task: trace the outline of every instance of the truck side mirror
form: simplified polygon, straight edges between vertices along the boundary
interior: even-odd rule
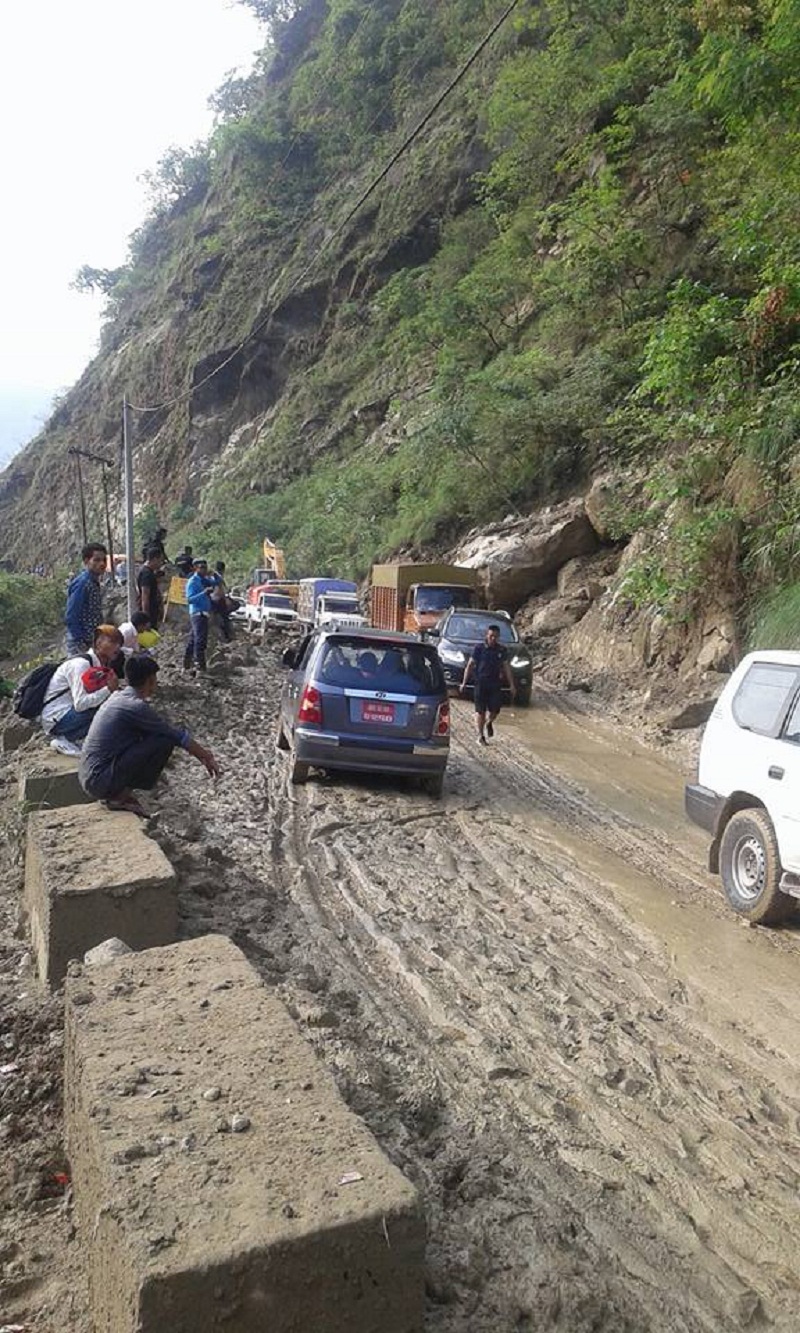
[[[297,663],[297,657],[296,650],[292,648],[287,648],[283,653],[281,659],[283,667],[294,668]]]
[[[441,630],[435,626],[427,629],[424,633],[423,637],[434,639],[441,637]]]

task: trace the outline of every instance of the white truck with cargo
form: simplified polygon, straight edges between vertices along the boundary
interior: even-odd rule
[[[338,610],[341,616],[349,615],[355,619],[349,627],[357,628],[364,624],[364,619],[360,614],[357,599],[357,584],[351,581],[325,577],[315,577],[300,580],[298,587],[297,609],[300,623],[307,628],[322,627],[331,624],[335,613],[335,599],[339,597]],[[324,620],[317,619],[322,615],[326,616]]]

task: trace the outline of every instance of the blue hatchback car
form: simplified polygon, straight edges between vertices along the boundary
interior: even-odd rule
[[[449,753],[450,711],[445,678],[435,649],[411,635],[371,629],[313,631],[294,649],[287,649],[282,659],[289,672],[282,692],[277,735],[277,747],[290,753],[290,776],[293,783],[306,782],[311,767],[405,775],[418,779],[429,794],[440,797]]]

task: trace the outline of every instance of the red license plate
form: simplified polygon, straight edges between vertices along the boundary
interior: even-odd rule
[[[371,700],[362,700],[362,721],[366,722],[394,724],[395,719],[395,704]]]

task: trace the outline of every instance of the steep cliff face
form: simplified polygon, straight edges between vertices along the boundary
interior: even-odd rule
[[[638,535],[623,597],[680,625],[698,617],[711,572],[725,566],[734,599],[742,589],[758,596],[791,577],[800,498],[795,456],[800,430],[800,248],[793,213],[800,186],[796,140],[800,22],[796,7],[777,1],[648,4],[643,0],[518,0],[512,11],[499,0],[300,0],[287,4],[253,73],[216,93],[219,125],[203,151],[169,157],[158,167],[153,213],[131,242],[131,262],[117,273],[92,276],[109,292],[103,349],[36,440],[0,476],[1,555],[21,563],[74,554],[78,524],[67,449],[76,443],[117,456],[123,394],[134,403],[137,504],[155,509],[175,540],[202,540],[246,566],[263,530],[282,540],[294,569],[363,573],[372,559],[395,550],[453,545],[465,530],[585,489],[594,474],[610,471],[623,479],[607,524],[610,539]],[[411,144],[404,141],[436,105]],[[89,521],[100,519],[95,491]]]
[[[238,496],[274,490],[338,444],[354,424],[380,424],[398,385],[397,375],[347,364],[359,327],[358,310],[398,271],[423,265],[438,249],[443,221],[472,202],[471,176],[484,159],[476,141],[476,117],[461,97],[453,97],[411,165],[403,159],[389,175],[383,190],[345,226],[341,221],[416,118],[453,75],[463,43],[410,65],[408,86],[386,92],[387,132],[357,138],[346,170],[308,172],[311,133],[300,125],[319,116],[317,157],[325,146],[325,107],[314,101],[283,127],[278,143],[267,142],[276,117],[284,117],[302,68],[352,56],[356,92],[359,61],[353,42],[369,8],[362,5],[355,32],[342,22],[341,5],[304,4],[293,19],[280,25],[246,91],[250,115],[222,122],[201,181],[167,199],[132,242],[132,261],[110,292],[109,316],[100,353],[54,413],[46,428],[0,477],[1,554],[23,565],[42,558],[75,556],[78,512],[68,449],[77,444],[116,459],[119,453],[123,395],[133,404],[137,504],[156,506],[161,514],[213,512],[215,484]],[[314,395],[307,385],[332,342],[338,344],[340,383]],[[372,36],[387,43],[394,18],[409,5],[381,4]],[[90,521],[100,519],[100,494],[88,476]],[[462,5],[479,21],[483,4]],[[480,78],[489,81],[493,66],[487,62]],[[275,422],[281,439],[269,439]]]

